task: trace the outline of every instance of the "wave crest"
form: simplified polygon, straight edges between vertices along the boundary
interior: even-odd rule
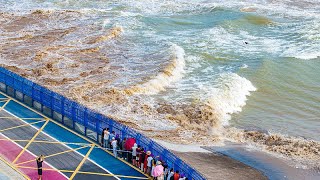
[[[155,94],[161,91],[164,91],[166,87],[170,85],[171,83],[176,81],[180,79],[183,75],[185,64],[184,54],[185,55],[184,49],[179,46],[173,44],[172,49],[174,52],[174,54],[171,60],[167,66],[162,70],[157,75],[146,82],[136,85],[125,90],[126,94]]]
[[[207,106],[211,107],[215,110],[215,114],[217,114],[222,121],[222,125],[228,125],[228,122],[231,118],[230,114],[241,112],[242,107],[246,105],[247,96],[249,96],[251,91],[256,91],[256,89],[250,81],[245,78],[238,75],[234,73],[228,73],[220,75],[220,87],[206,90],[209,98],[203,101]]]

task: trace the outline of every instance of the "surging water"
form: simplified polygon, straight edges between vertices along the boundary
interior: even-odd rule
[[[96,110],[111,116],[155,138],[166,139],[170,138],[178,142],[198,141],[202,143],[214,143],[228,138],[237,141],[252,143],[263,146],[265,150],[277,153],[300,160],[306,158],[318,167],[320,144],[311,140],[319,141],[320,127],[319,113],[320,87],[319,75],[320,37],[320,1],[266,1],[258,2],[251,0],[238,2],[214,0],[200,1],[177,0],[173,1],[80,1],[40,0],[36,1],[0,0],[1,14],[1,49],[1,64],[50,88],[74,99]],[[272,134],[262,134],[256,131],[268,132]],[[253,131],[247,133],[243,129]]]

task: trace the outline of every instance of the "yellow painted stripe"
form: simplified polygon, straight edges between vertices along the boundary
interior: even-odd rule
[[[30,145],[34,140],[42,131],[47,124],[48,124],[49,120],[46,120],[46,122],[44,124],[36,133],[28,143],[22,150],[14,160],[13,163],[14,164],[20,157]]]
[[[84,146],[90,145],[92,144],[86,143],[80,143],[66,142],[52,141],[48,141],[34,140],[33,143],[38,143],[53,144],[70,144]],[[0,139],[1,142],[1,140],[5,141],[9,141],[20,142],[28,142],[31,140],[20,140],[4,139]]]
[[[82,149],[90,147],[88,146],[82,146],[84,147],[80,147],[73,149],[71,149],[57,153],[52,154],[44,157],[46,158],[46,159],[50,157],[51,157],[63,154],[70,152],[72,152]],[[16,166],[19,165],[24,164],[35,161],[33,158],[32,160],[30,160],[22,162],[15,164]]]
[[[66,172],[72,173],[75,171],[73,170],[67,170],[57,169],[47,168],[43,168],[41,169],[47,171],[51,171]],[[23,166],[18,165],[15,167],[23,169],[31,169],[35,170],[39,169],[35,167]]]
[[[149,178],[143,177],[130,176],[122,175],[116,175],[104,173],[91,172],[83,171],[78,171],[77,174],[87,174],[91,175],[106,176],[115,176],[123,178],[140,179],[147,179]],[[57,169],[47,168],[41,168],[45,171],[57,171],[62,172],[73,173],[76,171],[70,170]],[[36,170],[38,169],[34,167],[22,166],[16,166],[19,168],[28,169],[32,169]]]
[[[22,175],[25,179],[30,180],[30,178],[19,170],[14,166],[10,163],[8,162],[0,156],[0,160],[7,164],[7,165],[17,172]]]
[[[53,123],[54,123],[59,126],[76,135],[84,139],[89,142],[94,144],[98,146],[96,147],[100,147],[97,143],[78,133],[74,131],[73,131],[59,123],[44,115],[42,113],[35,110],[20,102],[14,99],[11,99],[14,101],[22,106],[23,106],[32,111],[47,119],[48,119]],[[128,162],[120,158],[117,159],[121,161],[123,161],[122,162],[136,170],[141,173],[150,178],[152,178],[143,172],[138,168],[134,166]],[[112,153],[108,151],[103,148],[100,148],[103,150],[113,156],[113,154]],[[11,98],[5,94],[1,92],[0,93],[1,94],[9,98]]]
[[[124,175],[115,175],[102,173],[90,172],[80,171],[77,173],[82,174],[88,174],[93,175],[108,176],[115,176],[123,178],[127,178],[138,179],[149,179],[145,177],[128,176]]]
[[[30,124],[25,124],[21,125],[8,128],[4,129],[1,129],[0,132],[6,131],[9,130],[18,128],[27,126],[38,123],[43,122],[45,121],[36,121],[38,122],[28,123]]]
[[[92,144],[90,149],[89,150],[86,154],[85,156],[79,164],[69,179],[70,180],[72,180],[80,169],[86,160],[89,156],[92,150],[94,149],[95,145]]]
[[[11,97],[10,100],[9,98],[5,104],[1,106],[0,111],[4,109],[7,104],[11,101]]]

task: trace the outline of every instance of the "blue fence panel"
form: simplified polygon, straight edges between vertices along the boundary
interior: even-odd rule
[[[52,105],[53,97],[52,99],[53,92],[45,88],[42,88],[41,94],[42,98],[43,105],[44,105],[52,109]]]
[[[33,86],[32,94],[32,98],[40,103],[42,102],[41,97],[41,93],[42,87],[34,83]]]
[[[97,122],[99,119],[99,114],[93,111],[88,109],[87,114],[87,123],[86,123],[88,128],[95,131],[98,130],[97,127]]]
[[[164,148],[160,145],[158,143],[154,142],[152,147],[153,149],[152,150],[153,152],[152,153],[156,156],[158,156],[162,158],[160,159],[165,158],[163,156]]]
[[[150,146],[152,141],[150,138],[146,137],[143,135],[141,135],[139,140],[137,140],[137,144],[139,144],[143,147],[144,147],[148,150],[150,150]]]
[[[179,162],[178,166],[182,174],[183,174],[189,178],[190,180],[191,178],[191,176],[190,171],[193,169],[191,168],[190,167],[190,166],[184,162],[183,161],[179,161]]]
[[[14,82],[14,87],[13,85],[14,89],[15,89],[21,92],[22,92],[23,86],[23,78],[20,76],[16,74],[13,74]]]
[[[72,114],[73,104],[74,102],[68,99],[65,99],[63,103],[63,115],[71,119],[72,119]]]
[[[204,180],[205,179],[202,175],[197,172],[198,171],[193,170],[191,173],[192,175],[192,179],[195,180]]]
[[[5,77],[5,83],[9,86],[13,87],[14,85],[14,79],[12,75],[14,73],[8,72],[10,71],[6,71],[4,72],[6,76]]]
[[[104,128],[111,128],[110,124],[112,124],[112,121],[108,118],[105,116],[100,116],[99,119],[99,133],[101,133]]]
[[[126,126],[115,121],[113,123],[113,127],[112,131],[115,131],[115,133],[120,135],[122,137],[123,136],[122,132],[126,130]]]
[[[52,109],[56,112],[61,113],[59,114],[64,114],[63,109],[64,105],[63,102],[65,98],[59,94],[55,93],[52,93]]]
[[[86,108],[83,106],[79,104],[75,103],[74,102],[73,111],[73,120],[83,125],[85,125],[86,114],[87,108]]]
[[[0,82],[5,83],[5,77],[6,77],[4,73],[3,74],[3,69],[4,68],[0,67]]]
[[[135,130],[131,128],[127,128],[126,130],[126,134],[125,137],[131,137],[136,139],[136,141],[140,141],[139,140],[140,135],[139,137],[138,134]]]
[[[25,79],[23,81],[23,93],[28,96],[31,97],[32,97],[32,94],[33,88],[32,88],[34,83],[32,81]]]
[[[174,164],[177,158],[173,153],[168,150],[165,150],[166,153],[164,153],[164,159],[166,159],[167,164],[169,168],[174,168]]]

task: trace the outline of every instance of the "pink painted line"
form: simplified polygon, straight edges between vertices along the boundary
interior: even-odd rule
[[[12,163],[17,155],[21,152],[22,148],[15,143],[11,141],[6,140],[0,140],[0,155],[9,162]],[[34,160],[34,162],[23,164],[20,166],[25,166],[37,168],[36,161],[36,156],[32,154],[27,151],[25,151],[20,157],[17,163],[26,161],[30,160]],[[49,171],[43,170],[43,174],[42,179],[45,180],[53,179],[58,180],[63,180],[67,179],[61,172],[55,171]],[[38,174],[36,169],[18,168],[16,169],[18,169],[25,174],[32,180],[37,180],[38,178]],[[53,168],[47,164],[49,163],[44,162],[43,164],[43,168],[47,168],[51,169]],[[5,139],[6,137],[1,134],[0,135],[0,139]]]

